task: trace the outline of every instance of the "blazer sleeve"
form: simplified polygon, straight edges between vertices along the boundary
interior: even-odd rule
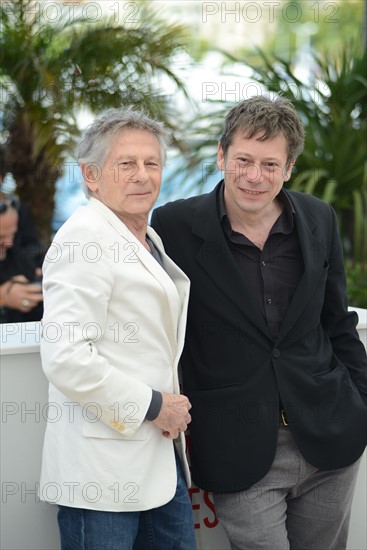
[[[329,263],[324,302],[321,315],[321,321],[330,339],[334,353],[348,370],[351,377],[358,390],[367,400],[367,361],[365,348],[360,340],[356,328],[358,321],[357,313],[348,311],[348,303],[345,272],[343,261],[342,245],[337,226],[337,221],[335,212],[330,206],[332,222],[332,238],[330,244]]]
[[[108,308],[112,288],[115,283],[115,270],[112,256],[108,248],[109,244],[100,239],[95,229],[91,232],[90,228],[81,223],[75,227],[71,224],[57,235],[47,254],[43,268],[44,301],[43,336],[41,343],[41,354],[43,370],[51,383],[72,401],[82,406],[94,405],[97,417],[109,426],[126,436],[133,436],[144,420],[152,398],[152,389],[146,384],[127,375],[116,365],[99,352],[99,345],[104,339],[109,328]]]

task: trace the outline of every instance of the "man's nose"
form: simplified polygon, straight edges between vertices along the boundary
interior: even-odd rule
[[[144,163],[137,163],[136,168],[136,169],[133,175],[133,179],[139,182],[143,183],[147,181],[149,177],[149,175],[146,167]]]
[[[248,181],[255,182],[259,181],[261,177],[261,167],[258,165],[254,163],[248,163],[243,169],[242,174]]]

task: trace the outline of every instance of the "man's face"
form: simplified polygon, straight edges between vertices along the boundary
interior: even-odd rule
[[[83,166],[85,178],[88,186],[91,190],[93,196],[97,198],[117,214],[123,220],[147,215],[154,205],[159,193],[162,175],[162,161],[160,155],[160,148],[158,140],[154,135],[145,130],[127,128],[118,133],[111,146],[109,154],[100,171],[93,171],[93,167]]]
[[[0,260],[4,260],[6,258],[7,250],[13,246],[14,238],[16,233],[18,224],[18,213],[14,208],[10,207],[0,215]]]
[[[225,157],[221,145],[218,149],[218,168],[225,171],[225,184],[224,197],[229,216],[234,215],[238,217],[245,215],[264,214],[272,208],[273,201],[280,191],[284,182],[290,178],[293,162],[287,165],[287,153],[285,137],[281,134],[272,139],[261,141],[257,140],[259,135],[249,138],[244,137],[243,133],[237,131]]]

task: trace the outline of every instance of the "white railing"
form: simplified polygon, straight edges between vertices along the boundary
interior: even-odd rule
[[[38,323],[0,325],[0,345],[1,359],[0,384],[2,413],[1,418],[1,522],[0,548],[6,550],[59,550],[60,546],[56,519],[57,506],[49,505],[39,501],[37,494],[43,438],[48,410],[47,391],[48,384],[41,368],[39,353],[40,329]],[[190,491],[193,508],[198,550],[229,550],[229,544],[221,527],[216,520],[211,495],[193,487]],[[366,521],[367,514],[366,493],[366,452],[362,462],[353,503],[348,550],[365,550],[367,546]],[[359,316],[358,330],[361,340],[367,348],[367,310],[356,309]],[[362,426],[355,429],[367,429]]]

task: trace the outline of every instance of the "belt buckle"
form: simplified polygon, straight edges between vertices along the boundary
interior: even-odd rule
[[[283,408],[280,412],[281,419],[282,423],[284,426],[288,426],[288,423],[286,417],[285,411]]]

